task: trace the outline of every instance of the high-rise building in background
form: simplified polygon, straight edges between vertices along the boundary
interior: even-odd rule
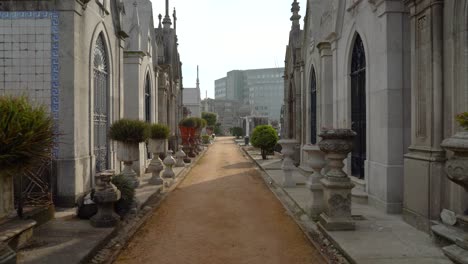
[[[284,82],[282,78],[284,70],[284,68],[266,68],[268,69],[236,70],[228,72],[226,77],[219,79],[215,81],[215,99],[236,101],[245,109],[249,110],[244,114],[261,117],[266,117],[271,121],[280,121],[281,106],[283,102],[284,92]]]

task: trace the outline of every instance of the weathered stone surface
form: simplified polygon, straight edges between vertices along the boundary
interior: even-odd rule
[[[452,226],[456,224],[457,220],[456,214],[452,211],[445,209],[441,211],[441,219],[444,224],[450,225]]]

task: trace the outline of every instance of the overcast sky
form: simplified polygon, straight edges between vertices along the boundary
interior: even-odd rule
[[[179,51],[183,65],[183,78],[184,87],[188,88],[195,87],[196,79],[196,67],[200,64],[200,78],[202,99],[206,97],[204,92],[208,91],[208,97],[214,98],[214,81],[225,76],[228,71],[262,68],[279,67],[284,67],[284,57],[290,28],[291,6],[293,0],[169,0],[171,20],[174,6],[177,12],[177,32],[179,40]],[[165,9],[165,0],[152,0],[156,28],[158,24],[157,16],[160,12],[164,17]],[[301,8],[301,26],[305,11],[305,0],[299,1]]]

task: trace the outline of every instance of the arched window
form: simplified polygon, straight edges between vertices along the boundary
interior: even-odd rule
[[[149,123],[151,122],[151,85],[149,72],[146,77],[145,88],[144,93],[145,111],[145,121]]]
[[[145,114],[144,118],[147,123],[151,123],[151,85],[149,72],[146,77],[144,92],[144,114]],[[152,154],[151,153],[148,149],[148,143],[147,146],[147,158],[150,159],[152,158]]]
[[[351,110],[352,128],[357,134],[354,140],[354,147],[352,153],[352,161],[351,165],[352,175],[362,179],[364,178],[364,162],[366,158],[366,59],[363,44],[361,37],[357,34],[353,47],[351,65]]]
[[[315,70],[316,69],[312,68],[311,77],[310,98],[310,107],[311,137],[311,144],[316,144],[317,142],[317,96],[316,77]]]
[[[93,68],[94,98],[94,153],[96,160],[96,173],[108,169],[108,141],[107,137],[108,119],[108,81],[109,77],[107,52],[105,46],[102,35],[99,35],[94,51]]]

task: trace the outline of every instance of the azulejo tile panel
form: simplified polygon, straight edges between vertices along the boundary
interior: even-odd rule
[[[17,12],[0,12],[0,94],[23,95],[27,95],[30,99],[39,104],[43,104],[49,106],[52,117],[54,121],[54,132],[59,135],[59,97],[60,93],[59,72],[60,68],[59,59],[59,28],[60,24],[59,13],[55,11],[19,11]],[[54,145],[53,156],[57,159],[59,152],[58,143]]]

